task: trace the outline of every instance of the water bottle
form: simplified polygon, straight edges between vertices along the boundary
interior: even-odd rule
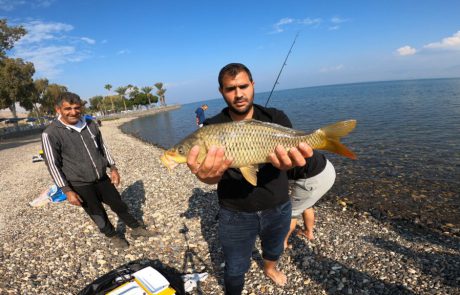
[[[49,192],[49,197],[50,197],[52,202],[61,202],[67,199],[66,195],[61,189],[54,185],[53,185]]]

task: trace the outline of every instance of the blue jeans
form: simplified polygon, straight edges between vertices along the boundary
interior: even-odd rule
[[[257,236],[261,239],[262,257],[267,260],[273,261],[277,261],[281,255],[284,249],[284,239],[289,230],[291,218],[291,203],[289,201],[274,208],[255,212],[246,212],[232,211],[221,207],[219,211],[219,237],[223,250],[225,262],[225,272],[224,277],[226,294],[241,294],[244,284],[245,273],[249,270],[252,253]]]

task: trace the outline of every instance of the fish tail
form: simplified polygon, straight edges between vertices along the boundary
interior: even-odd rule
[[[347,121],[342,121],[323,127],[318,130],[325,135],[324,144],[321,148],[322,149],[347,157],[354,160],[357,158],[356,155],[340,142],[340,138],[347,135],[355,128],[356,124],[356,120],[345,120]]]

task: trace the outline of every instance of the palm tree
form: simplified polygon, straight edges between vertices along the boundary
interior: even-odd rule
[[[153,89],[153,87],[147,86],[143,87],[141,89],[143,93],[147,96],[149,103],[149,107],[151,103],[150,97],[150,93]]]
[[[166,105],[165,100],[165,95],[166,89],[163,88],[163,84],[162,82],[158,82],[153,85],[157,88],[157,92],[156,92],[159,97],[160,101],[160,104],[164,106]]]
[[[138,87],[130,84],[126,86],[129,88],[127,89],[128,95],[131,100],[134,99],[135,96],[139,94],[139,90]]]
[[[95,96],[89,99],[90,105],[90,107],[96,110],[97,111],[101,111],[101,110],[105,112],[105,107],[103,103],[103,97],[101,96]]]
[[[123,102],[125,111],[127,110],[125,99],[125,97],[124,96],[128,88],[127,86],[121,86],[116,89],[115,88],[115,92],[117,92],[120,96]]]
[[[110,90],[112,89],[112,85],[111,84],[107,84],[103,87],[107,90],[108,90],[108,91],[110,95]],[[112,108],[113,111],[115,109],[114,104],[112,97],[110,97]]]

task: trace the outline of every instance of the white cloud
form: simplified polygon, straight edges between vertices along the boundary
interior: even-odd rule
[[[301,25],[305,25],[309,26],[313,25],[317,25],[321,23],[321,19],[319,18],[314,19],[308,18],[303,19],[283,18],[273,25],[274,31],[273,29],[272,33],[280,33],[284,31],[284,27],[288,25],[296,25],[294,24]]]
[[[306,18],[304,19],[298,20],[297,22],[298,24],[307,25],[317,25],[321,23],[321,19],[319,18],[312,19],[310,18]]]
[[[320,72],[323,73],[336,72],[340,71],[345,67],[341,64],[336,66],[330,67],[324,67],[320,69]]]
[[[397,54],[401,56],[408,56],[416,54],[418,52],[428,50],[460,50],[460,31],[458,31],[451,36],[444,38],[439,42],[433,42],[423,46],[423,48],[419,50],[407,45],[400,48],[396,50]]]
[[[330,21],[332,24],[333,25],[329,27],[329,30],[336,30],[340,29],[340,24],[344,23],[349,21],[349,19],[346,19],[338,17],[332,17],[330,20]]]
[[[47,23],[40,21],[32,21],[23,25],[27,32],[27,34],[17,42],[17,45],[22,45],[28,43],[34,43],[41,42],[46,40],[57,39],[61,37],[65,33],[73,30],[73,26],[68,24],[60,23],[52,23],[54,22]]]
[[[414,55],[417,51],[416,49],[410,46],[406,45],[406,46],[401,47],[396,50],[398,55],[403,56],[407,56]]]
[[[273,26],[274,28],[274,32],[279,33],[284,31],[284,29],[282,27],[288,24],[290,24],[294,22],[294,20],[290,18],[284,18],[279,21]]]
[[[280,33],[284,31],[286,26],[290,25],[305,26],[318,26],[324,21],[320,18],[307,18],[301,19],[287,18],[283,18],[273,25],[274,30],[270,33]],[[333,25],[330,25],[328,29],[331,30],[336,30],[340,29],[340,25],[346,22],[348,22],[351,20],[347,19],[338,17],[334,17],[329,20],[329,22]]]
[[[24,5],[26,2],[27,1],[19,0],[0,0],[0,10],[8,11],[12,11],[13,10],[18,6]]]
[[[335,24],[337,24],[344,23],[349,21],[348,19],[344,19],[339,17],[332,17],[330,21]]]
[[[96,43],[97,42],[93,39],[85,37],[83,37],[79,38],[87,43],[92,45]]]
[[[458,31],[449,37],[444,38],[441,40],[443,41],[430,43],[424,46],[424,48],[433,49],[459,49],[460,51],[460,31]]]
[[[25,49],[26,48],[18,49],[17,55],[21,57],[34,63],[36,70],[48,78],[53,78],[57,76],[62,70],[57,66],[70,62],[77,62],[85,59],[85,55],[81,53],[76,53],[76,48],[72,46],[57,46],[35,47],[36,46]]]
[[[32,6],[35,7],[47,7],[51,6],[52,3],[56,1],[54,0],[35,0],[37,1],[32,1]]]
[[[130,52],[131,51],[127,49],[123,49],[117,52],[118,55],[129,54]]]
[[[0,0],[0,10],[9,11],[15,10],[17,8],[24,5],[29,5],[34,8],[45,7],[47,7],[51,5],[55,0],[35,0],[31,1],[19,0]]]
[[[68,63],[75,62],[79,62],[90,57],[90,53],[87,49],[89,44],[91,45],[97,42],[89,37],[76,37],[68,34],[74,29],[73,25],[55,22],[32,21],[22,24],[28,33],[15,44],[13,55],[34,63],[37,74],[49,78],[56,78],[63,70],[63,66]],[[44,3],[44,1],[39,2]]]

